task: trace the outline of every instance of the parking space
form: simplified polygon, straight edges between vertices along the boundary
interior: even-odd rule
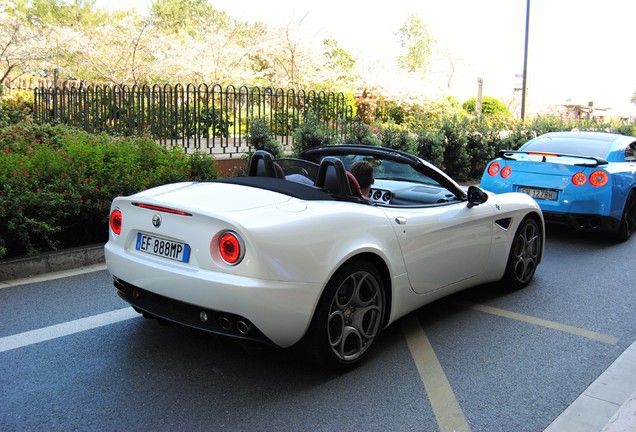
[[[7,284],[0,291],[0,386],[0,429],[10,431],[43,428],[50,430],[113,430],[145,427],[160,430],[341,430],[541,431],[545,429],[563,431],[566,425],[595,424],[599,431],[636,386],[632,343],[636,340],[636,323],[633,317],[636,299],[626,264],[636,249],[636,242],[616,244],[600,239],[583,238],[556,232],[547,239],[546,258],[532,284],[522,291],[509,291],[493,285],[467,290],[425,307],[405,317],[383,333],[377,348],[362,366],[346,374],[336,374],[308,367],[289,351],[269,350],[248,353],[235,345],[177,327],[162,327],[137,315],[116,296],[107,271],[99,270],[58,279],[33,281],[23,284]]]

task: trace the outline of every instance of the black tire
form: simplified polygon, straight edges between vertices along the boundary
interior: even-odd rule
[[[629,239],[634,231],[636,227],[636,192],[632,189],[628,195],[623,211],[622,219],[619,226],[619,230],[617,236],[620,241],[625,241]]]
[[[359,261],[346,264],[337,271],[327,285],[322,295],[304,341],[304,352],[308,355],[310,360],[322,367],[342,371],[355,367],[364,359],[376,342],[383,325],[386,305],[384,285],[380,276],[376,269],[368,263]]]
[[[528,285],[532,279],[541,258],[542,242],[542,235],[538,224],[532,217],[527,217],[521,223],[515,234],[513,242],[511,246],[505,273],[502,282],[506,288],[514,290],[520,289]]]

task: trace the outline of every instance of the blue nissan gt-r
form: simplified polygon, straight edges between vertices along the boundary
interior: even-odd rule
[[[565,224],[581,231],[599,231],[615,233],[620,240],[627,240],[636,227],[636,137],[602,132],[555,132],[541,135],[527,142],[516,151],[508,150],[501,151],[496,159],[488,164],[482,176],[481,188],[495,193],[512,192],[523,192],[533,197],[541,207],[546,223],[556,223]]]

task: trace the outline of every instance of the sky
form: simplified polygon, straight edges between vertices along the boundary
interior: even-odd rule
[[[409,82],[395,77],[395,58],[399,49],[397,33],[410,14],[415,14],[424,22],[435,41],[435,53],[428,86],[411,91],[435,95],[439,92],[451,93],[462,101],[477,94],[478,78],[483,79],[483,94],[505,100],[510,99],[522,81],[527,5],[529,10],[526,101],[530,105],[539,106],[569,103],[586,104],[593,102],[595,107],[611,108],[613,112],[629,112],[636,115],[636,106],[629,101],[636,90],[636,32],[632,29],[636,22],[636,0],[400,0],[380,1],[358,0],[210,0],[213,7],[225,11],[234,18],[246,21],[261,21],[271,26],[293,29],[309,42],[320,44],[325,37],[333,36],[343,48],[352,53],[374,73],[381,74],[387,86],[408,87]],[[147,10],[150,0],[99,0],[97,4],[106,4],[111,8]]]

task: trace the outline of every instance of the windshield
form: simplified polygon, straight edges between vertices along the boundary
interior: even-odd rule
[[[365,160],[371,163],[374,167],[374,178],[378,180],[387,180],[406,181],[423,184],[441,186],[438,182],[427,176],[413,169],[410,165],[391,160],[381,159],[377,159],[372,157],[357,155],[347,155],[345,156],[337,156],[343,163],[346,170],[349,170],[352,164],[358,161]]]

